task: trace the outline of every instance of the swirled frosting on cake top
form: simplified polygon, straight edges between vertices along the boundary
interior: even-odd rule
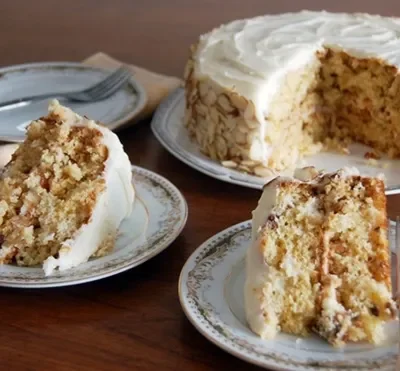
[[[289,70],[295,70],[315,59],[315,52],[325,47],[342,50],[356,57],[378,57],[395,66],[400,66],[400,19],[366,14],[355,14],[303,11],[296,13],[290,13],[257,17],[252,19],[238,20],[217,28],[201,37],[197,51],[197,66],[196,73],[209,77],[224,87],[235,90],[247,97],[256,99],[259,93],[273,92],[280,78]]]

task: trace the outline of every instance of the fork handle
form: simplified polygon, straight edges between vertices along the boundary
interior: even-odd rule
[[[0,111],[7,110],[11,109],[25,106],[37,101],[50,98],[63,97],[67,97],[69,93],[47,93],[49,94],[44,94],[33,96],[29,96],[16,99],[3,102],[0,102]]]

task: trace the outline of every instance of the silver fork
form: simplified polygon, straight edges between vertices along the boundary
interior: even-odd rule
[[[56,92],[32,96],[28,96],[4,102],[0,102],[0,111],[3,110],[25,106],[34,102],[35,101],[51,98],[63,98],[71,101],[86,102],[90,102],[102,100],[112,95],[124,85],[130,79],[131,75],[130,71],[126,67],[122,66],[97,83],[89,87],[79,91],[63,92]]]

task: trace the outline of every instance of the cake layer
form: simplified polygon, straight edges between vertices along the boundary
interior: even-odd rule
[[[198,144],[202,152],[226,166],[264,177],[268,177],[279,171],[295,167],[303,156],[324,149],[338,149],[345,153],[350,142],[357,141],[370,145],[378,151],[393,157],[400,156],[400,147],[396,138],[400,133],[399,96],[400,78],[398,72],[400,57],[399,19],[368,15],[302,11],[304,12],[264,16],[251,19],[235,21],[217,28],[202,36],[193,48],[185,70],[186,96],[185,124],[191,136]],[[385,128],[385,135],[376,136]]]
[[[378,344],[383,340],[383,324],[396,316],[396,307],[392,297],[390,275],[390,260],[387,235],[386,200],[384,192],[384,182],[380,179],[360,176],[356,170],[346,169],[330,174],[319,174],[311,169],[296,173],[297,178],[279,178],[266,185],[257,207],[253,214],[253,227],[252,244],[247,253],[245,296],[246,315],[251,329],[264,338],[272,338],[280,331],[303,336],[315,331],[337,347],[347,342],[364,340]]]
[[[49,105],[49,115],[31,123],[27,129],[27,138],[19,147],[2,173],[0,181],[1,209],[0,233],[2,237],[0,256],[0,263],[15,263],[25,266],[42,264],[46,275],[51,274],[55,269],[64,270],[74,267],[86,261],[95,254],[106,253],[114,247],[116,235],[121,222],[131,212],[134,195],[131,179],[131,168],[129,160],[117,136],[108,129],[60,105],[56,100]]]

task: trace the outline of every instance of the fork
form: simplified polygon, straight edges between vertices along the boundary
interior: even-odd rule
[[[56,92],[32,96],[24,97],[0,103],[0,111],[20,107],[25,106],[39,100],[50,98],[64,98],[71,101],[82,102],[90,102],[102,100],[112,95],[123,86],[131,78],[131,72],[126,67],[122,66],[97,83],[89,87],[79,91],[63,92]]]

